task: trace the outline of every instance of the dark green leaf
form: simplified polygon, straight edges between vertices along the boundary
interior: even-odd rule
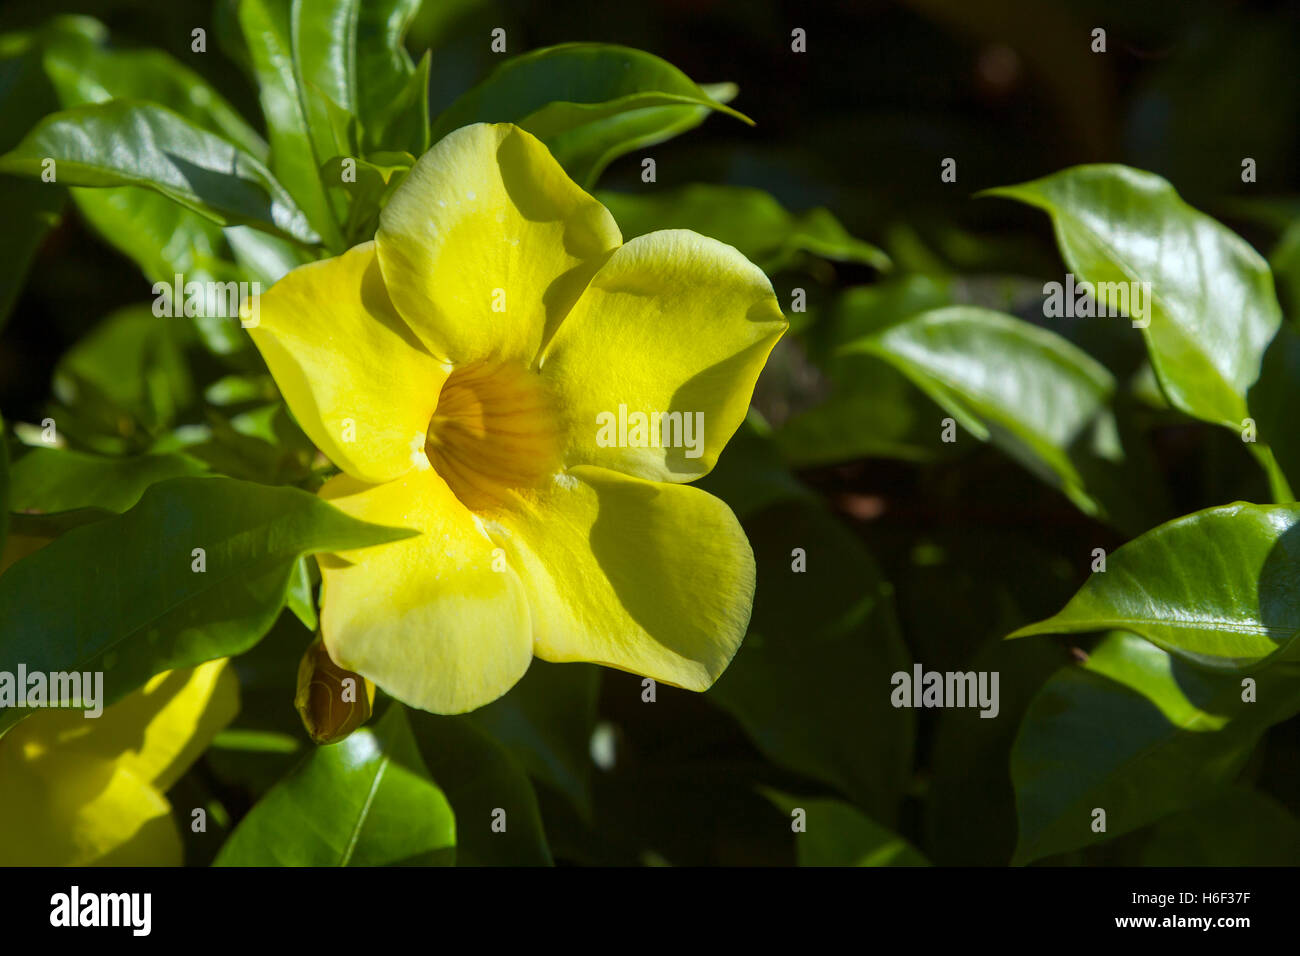
[[[421,754],[434,779],[440,782],[455,812],[457,824],[457,864],[467,866],[494,865],[552,865],[535,793],[524,770],[508,750],[468,716],[437,716],[413,710],[408,712]]]
[[[1293,665],[1280,665],[1258,672],[1257,702],[1245,702],[1241,680],[1196,670],[1140,638],[1117,631],[1096,647],[1083,666],[1065,668],[1050,680],[1029,707],[1011,757],[1020,823],[1020,838],[1014,863],[1023,863],[1086,846],[1138,829],[1168,814],[1219,797],[1241,769],[1259,737],[1269,725],[1300,710],[1300,676]],[[1105,810],[1105,832],[1093,832],[1096,809]]]
[[[799,809],[803,810],[805,830],[795,835],[799,866],[928,866],[928,862],[922,854],[896,833],[876,823],[848,804],[832,799],[807,799],[770,791],[768,797],[789,816]]]
[[[1234,786],[1222,797],[1209,803],[1169,816],[1154,827],[1141,851],[1140,865],[1171,867],[1198,866],[1294,866],[1300,858],[1300,822],[1273,798],[1242,786]]]
[[[376,527],[352,519],[313,495],[291,488],[267,487],[220,477],[180,477],[154,484],[127,513],[72,530],[0,575],[0,669],[14,671],[21,660],[32,671],[104,670],[106,702],[113,702],[156,673],[244,652],[261,638],[282,609],[294,564],[303,554],[371,546],[410,536],[405,529]],[[0,729],[13,724],[23,713],[13,710],[0,714]],[[202,548],[205,571],[194,570]]]
[[[8,449],[8,439],[3,416],[0,414],[0,556],[3,556],[9,528],[9,511],[14,510],[12,486]]]
[[[912,712],[889,705],[890,675],[911,665],[897,628],[889,589],[868,552],[814,500],[776,503],[748,517],[743,523],[755,552],[758,574],[754,609],[748,633],[736,657],[708,694],[735,717],[762,751],[777,764],[836,787],[875,818],[892,824],[910,772],[913,734]],[[803,549],[807,570],[795,571],[793,551]],[[856,741],[844,747],[840,733]]]
[[[586,664],[553,664],[535,660],[522,680],[503,697],[475,712],[472,719],[509,749],[533,777],[549,785],[569,798],[583,814],[591,813],[590,779],[592,763],[589,748],[596,717],[596,705],[600,676],[598,667]]]

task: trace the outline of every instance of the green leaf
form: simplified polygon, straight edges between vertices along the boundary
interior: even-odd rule
[[[503,745],[468,716],[439,716],[411,710],[409,714],[420,752],[435,780],[440,781],[455,811],[457,823],[457,864],[464,866],[501,865],[552,865],[535,792],[522,766]],[[493,830],[494,823],[504,823],[504,830]]]
[[[1218,797],[1239,773],[1264,729],[1300,710],[1300,674],[1292,664],[1257,671],[1257,702],[1244,702],[1241,680],[1193,669],[1138,637],[1117,631],[1095,648],[1083,666],[1065,668],[1050,679],[1031,704],[1011,756],[1020,826],[1019,844],[1013,863],[1019,864],[1098,843],[1142,827],[1168,814]],[[1106,832],[1092,832],[1093,810],[1106,810]]]
[[[415,161],[414,157],[406,153],[383,152],[368,158],[334,157],[325,163],[322,172],[326,181],[332,183],[331,188],[345,195],[347,212],[343,227],[344,236],[349,243],[366,241],[375,234],[380,212],[393,192],[400,184]],[[345,162],[352,163],[350,181],[343,176]]]
[[[793,476],[786,467],[773,441],[771,429],[756,410],[751,408],[745,421],[727,444],[713,470],[699,482],[698,487],[724,500],[736,515],[743,520],[773,504],[790,499],[809,500],[813,493]]]
[[[67,192],[56,184],[0,176],[0,208],[5,210],[7,226],[0,237],[0,328],[4,325],[26,281],[29,269],[46,234],[60,220]],[[41,67],[41,51],[49,35],[60,32],[65,26],[57,22],[34,34],[4,35],[5,46],[0,50],[0,150],[6,151],[14,146],[42,116],[56,109],[58,103]]]
[[[1184,203],[1169,183],[1153,174],[1117,165],[1079,166],[1033,182],[990,190],[984,194],[1019,200],[1042,209],[1052,217],[1062,256],[1079,281],[1094,283],[1150,283],[1149,325],[1143,329],[1154,369],[1171,404],[1193,417],[1239,430],[1247,416],[1246,393],[1259,374],[1262,357],[1281,321],[1271,273],[1264,259],[1235,233]],[[1113,293],[1097,297],[1115,305]]]
[[[456,819],[445,796],[431,778],[420,756],[403,707],[395,702],[374,726],[361,728],[340,743],[315,749],[289,776],[270,790],[245,816],[217,855],[215,866],[362,866],[451,864],[455,857]]]
[[[1106,571],[1093,574],[1057,615],[1013,632],[1008,639],[1044,634],[1063,634],[1120,629],[1136,633],[1160,647],[1202,666],[1231,670],[1253,666],[1274,653],[1293,658],[1300,629],[1300,605],[1295,598],[1300,582],[1300,505],[1257,505],[1239,502],[1193,513],[1162,525],[1127,543],[1106,557]]]
[[[320,240],[335,251],[341,251],[342,240],[319,171],[321,163],[329,157],[347,151],[332,147],[321,156],[318,140],[324,133],[313,134],[311,119],[321,120],[322,104],[316,99],[309,108],[308,94],[298,70],[299,53],[295,45],[295,12],[301,6],[293,0],[239,0],[237,11],[239,24],[257,85],[271,145],[271,169],[277,178],[286,185]],[[327,96],[317,88],[319,97]]]
[[[193,403],[196,394],[183,350],[192,332],[185,319],[159,318],[146,306],[125,307],[106,318],[59,360],[53,378],[53,391],[57,399],[74,413],[78,428],[93,427],[102,432],[127,439],[140,435],[155,436],[171,426],[181,412]],[[71,433],[77,428],[64,428]]]
[[[1247,445],[1260,460],[1270,477],[1274,501],[1288,501],[1292,499],[1291,488],[1300,486],[1300,433],[1294,426],[1294,397],[1300,385],[1300,334],[1291,323],[1283,323],[1265,353],[1259,379],[1248,393],[1249,408],[1257,423],[1259,443]],[[1274,473],[1273,468],[1280,469],[1280,476]]]
[[[12,478],[8,450],[8,440],[3,415],[0,413],[0,558],[3,558],[9,527],[9,512],[15,509],[13,502]]]
[[[45,159],[55,159],[57,180],[62,185],[99,187],[131,185],[149,188],[221,224],[247,224],[311,243],[320,240],[298,207],[261,162],[223,138],[198,127],[166,108],[139,101],[116,100],[55,113],[38,124],[15,149],[0,158],[0,171],[40,177]]]
[[[0,237],[0,328],[4,325],[20,294],[31,266],[46,235],[60,220],[66,199],[66,191],[52,184],[0,175],[0,209],[5,209],[6,227]]]
[[[102,37],[92,38],[83,33],[63,33],[48,42],[43,59],[44,68],[65,109],[117,99],[145,100],[167,107],[197,126],[222,136],[243,151],[264,162],[269,154],[267,144],[207,81],[171,56],[159,50],[120,50],[104,47],[101,43]]]
[[[789,816],[797,809],[803,809],[806,830],[795,835],[799,866],[813,867],[830,866],[929,866],[928,862],[919,851],[896,833],[876,823],[848,804],[834,799],[805,799],[769,790],[768,798]]]
[[[308,631],[316,632],[319,626],[319,620],[315,598],[315,586],[317,582],[313,575],[312,569],[313,565],[309,558],[303,557],[296,562],[286,597],[287,606]]]
[[[521,126],[542,140],[573,179],[589,190],[609,162],[632,150],[659,142],[699,125],[711,111],[723,112],[750,124],[750,119],[725,105],[735,87],[704,89],[666,61],[637,49],[606,44],[570,43],[537,50],[506,61],[437,117],[430,139],[435,142],[453,130],[477,122],[509,122]]]
[[[793,264],[803,252],[834,261],[861,263],[881,270],[889,268],[889,258],[877,247],[852,237],[827,209],[817,208],[796,216],[785,209],[769,194],[761,189],[703,184],[695,184],[676,189],[643,194],[599,192],[596,197],[611,211],[626,240],[660,229],[689,229],[733,246],[770,275]]]
[[[261,283],[263,289],[267,289],[291,270],[312,260],[312,254],[298,245],[263,232],[245,227],[227,227],[224,231],[225,237],[240,267],[250,279]]]
[[[893,824],[911,770],[913,712],[889,705],[890,675],[911,665],[896,622],[888,588],[869,553],[815,499],[781,501],[748,516],[743,525],[754,549],[759,576],[749,631],[736,657],[707,695],[734,716],[766,757],[778,765],[832,785],[877,819]],[[795,547],[803,550],[807,570],[798,573],[793,566]],[[841,735],[853,738],[853,746],[844,746]]]
[[[294,6],[294,49],[300,87],[317,90],[361,123],[364,149],[404,149],[420,155],[428,145],[427,65],[420,76],[405,49],[402,38],[420,5],[420,0],[319,0]],[[312,131],[321,161],[341,152],[337,149],[321,154],[328,139]]]
[[[981,441],[992,441],[1035,473],[1062,490],[1085,514],[1101,514],[1104,508],[1086,488],[1078,448],[1088,450],[1095,440],[1094,428],[1106,424],[1107,406],[1116,386],[1112,375],[1095,360],[1060,336],[1007,315],[976,307],[954,306],[921,313],[843,346],[844,354],[868,354],[889,362]]]
[[[107,457],[60,449],[36,448],[29,451],[11,467],[11,509],[17,511],[59,512],[85,508],[97,508],[116,513],[124,512],[135,505],[149,486],[171,478],[200,475],[204,470],[201,463],[181,455],[147,455],[131,458]]]
[[[833,307],[801,336],[810,358],[824,371],[830,393],[820,403],[792,414],[777,430],[774,437],[784,459],[795,468],[837,463],[867,457],[883,457],[914,461],[931,461],[952,447],[941,442],[940,427],[942,413],[912,385],[904,375],[887,362],[866,354],[842,354],[839,347],[924,311],[954,303],[951,281],[913,274],[847,290],[837,298]]]
[[[156,673],[244,652],[261,638],[281,610],[295,562],[304,554],[372,546],[410,536],[406,529],[383,528],[356,521],[311,494],[296,489],[262,486],[221,477],[180,477],[153,484],[128,512],[72,530],[0,575],[0,670],[14,671],[19,661],[35,672],[104,670],[106,703],[116,700]],[[0,730],[11,725],[24,714],[14,709],[0,714]],[[204,550],[205,571],[194,571],[198,548]]]
[[[1293,866],[1300,857],[1300,822],[1277,801],[1263,793],[1238,785],[1229,789],[1224,796],[1209,803],[1167,817],[1154,827],[1141,851],[1140,862],[1143,866],[1183,867],[1190,866]]]
[[[554,664],[534,660],[525,676],[502,698],[473,713],[473,720],[505,746],[534,778],[547,784],[570,799],[579,811],[589,816],[591,812],[590,780],[592,764],[589,747],[596,720],[596,706],[600,680],[599,667],[586,664]]]
[[[232,476],[269,484],[292,484],[303,480],[308,476],[316,449],[291,416],[283,402],[276,401],[227,418],[211,409],[206,412],[211,426],[202,440],[182,446],[185,453],[206,462],[212,469]]]
[[[102,46],[103,28],[95,35],[74,34],[49,42],[43,64],[64,109],[121,99],[146,100],[170,109],[199,127],[223,137],[261,162],[266,162],[268,146],[208,82],[171,57],[157,50],[118,50]],[[157,193],[130,187],[110,188],[74,188],[71,194],[82,214],[104,240],[137,263],[149,281],[171,283],[177,273],[193,281],[226,281],[241,278],[226,257],[221,226]],[[218,352],[233,352],[240,338],[223,337],[206,322],[199,321],[207,341],[219,344]]]

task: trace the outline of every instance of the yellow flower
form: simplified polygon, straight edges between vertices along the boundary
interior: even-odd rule
[[[86,718],[81,710],[38,710],[0,738],[0,866],[31,865],[179,865],[182,861],[181,839],[165,794],[238,710],[238,684],[226,660],[215,660],[193,669],[159,673],[142,688],[104,710],[98,718]]]
[[[330,657],[408,704],[443,714],[469,711],[502,695],[524,674],[532,659],[597,662],[694,690],[707,689],[734,656],[748,623],[754,584],[754,558],[736,518],[722,502],[684,483],[706,474],[746,414],[755,380],[786,325],[766,276],[732,247],[687,231],[661,231],[625,242],[608,211],[570,180],[539,140],[514,126],[478,124],[452,132],[419,160],[384,208],[375,240],[291,272],[263,297],[253,337],[302,428],[342,471],[319,492],[343,510],[368,522],[417,528],[423,534],[391,545],[322,557],[322,635]],[[676,413],[654,447],[644,432],[608,426],[613,419]],[[688,447],[681,430],[703,420],[702,441]]]

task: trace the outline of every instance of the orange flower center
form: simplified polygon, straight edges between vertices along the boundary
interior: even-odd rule
[[[559,464],[559,432],[551,400],[539,375],[516,362],[482,362],[454,370],[445,382],[427,432],[425,448],[430,463],[461,502],[474,513],[500,508],[510,500],[511,492],[537,486],[544,477],[555,472]]]

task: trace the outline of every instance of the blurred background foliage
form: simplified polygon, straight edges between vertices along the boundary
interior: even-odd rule
[[[761,380],[754,414],[703,486],[727,499],[745,523],[759,563],[752,631],[728,673],[704,696],[661,687],[648,705],[638,677],[588,666],[538,664],[504,700],[461,719],[408,715],[423,760],[462,821],[483,819],[509,792],[525,810],[505,841],[477,826],[459,825],[458,861],[589,864],[1008,863],[1015,853],[1018,822],[1010,753],[1027,711],[1052,705],[1043,687],[1074,672],[1093,640],[1001,642],[1007,632],[1056,612],[1087,576],[1092,556],[1176,515],[1239,498],[1267,501],[1265,478],[1233,435],[1171,413],[1153,389],[1140,340],[1113,320],[1051,319],[1051,326],[1114,375],[1123,466],[1089,509],[1024,468],[999,440],[939,440],[944,411],[899,368],[873,353],[842,355],[839,346],[931,307],[969,305],[998,309],[1043,326],[1041,284],[1063,274],[1047,219],[1033,209],[973,194],[1087,162],[1121,162],[1164,175],[1190,204],[1231,225],[1272,261],[1285,307],[1300,301],[1300,84],[1295,73],[1300,17],[1287,2],[1075,0],[786,0],[532,3],[521,0],[430,0],[407,35],[415,59],[430,47],[430,105],[435,115],[497,65],[489,31],[504,27],[511,55],[575,39],[625,44],[661,56],[700,83],[733,82],[753,128],[716,114],[687,135],[615,159],[597,185],[627,235],[678,224],[733,242],[767,270],[793,325]],[[74,448],[109,454],[139,452],[176,427],[204,423],[219,434],[199,456],[228,473],[273,483],[308,481],[311,449],[255,367],[235,370],[180,330],[140,348],[151,284],[133,263],[102,244],[71,205],[37,251],[0,337],[0,403],[8,422],[38,422],[54,408]],[[1295,862],[1300,808],[1300,730],[1294,720],[1265,729],[1232,783],[1117,839],[1044,857],[1055,864]],[[174,804],[216,807],[208,834],[187,834],[189,863],[210,862],[236,823],[310,747],[292,707],[293,672],[310,633],[287,611],[266,639],[236,662],[243,689],[242,715],[177,787]],[[207,79],[246,117],[260,117],[255,90],[222,50],[233,28],[229,4],[195,0],[61,0],[58,12],[90,14],[105,22],[116,45],[161,47]],[[918,661],[928,670],[998,670],[1002,713],[892,708],[889,675]],[[1106,765],[1123,732],[1102,725],[1081,750],[1054,754],[1101,776],[1076,787],[1128,771]],[[0,33],[36,27],[52,14],[48,4],[9,0],[0,11]],[[797,841],[788,824],[791,807],[804,806],[835,838]],[[209,27],[209,53],[189,52],[193,27]],[[380,735],[412,735],[380,707]],[[1091,53],[1089,32],[1106,28],[1107,53]],[[1258,183],[1241,182],[1242,158],[1257,160]],[[792,28],[807,30],[807,53],[791,53]],[[807,573],[791,573],[791,549],[806,549]],[[956,159],[956,183],[940,181],[940,162]],[[1150,788],[1184,786],[1174,775],[1140,782]],[[656,159],[657,182],[641,181],[644,157]],[[807,294],[807,312],[789,309],[797,288]]]

